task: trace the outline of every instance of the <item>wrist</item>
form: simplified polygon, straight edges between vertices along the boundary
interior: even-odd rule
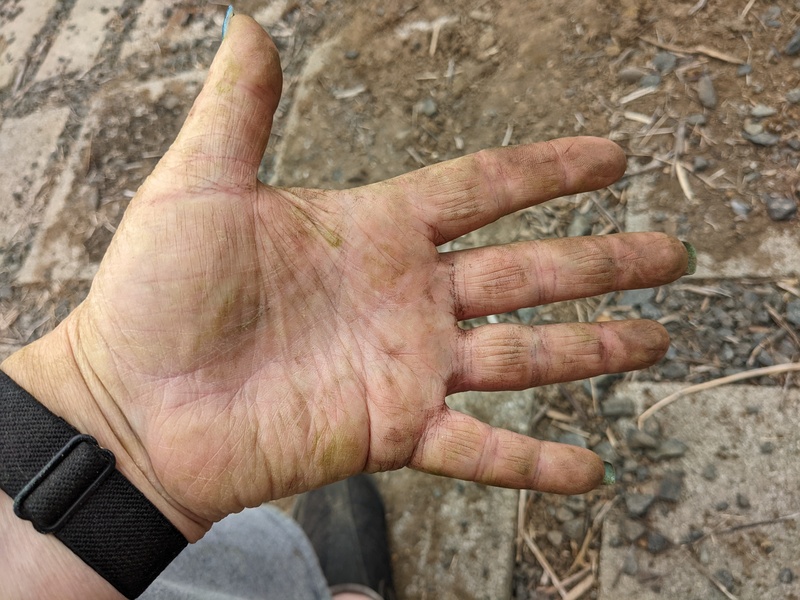
[[[199,518],[169,496],[164,486],[153,470],[148,453],[120,405],[120,398],[116,398],[96,375],[79,329],[80,307],[58,327],[47,335],[10,356],[0,365],[0,369],[52,412],[65,420],[80,432],[93,436],[101,446],[110,450],[115,454],[117,469],[191,542],[196,541],[210,528],[211,522]]]

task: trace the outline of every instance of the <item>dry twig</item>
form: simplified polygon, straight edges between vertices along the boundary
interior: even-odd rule
[[[698,392],[703,391],[731,383],[756,377],[772,375],[795,371],[800,371],[800,363],[787,363],[745,371],[699,384],[693,385],[678,391],[660,400],[640,415],[637,422],[639,428],[642,428],[645,421],[656,412],[677,400],[685,396]]]
[[[564,600],[568,597],[567,592],[562,583],[550,565],[545,556],[535,543],[527,531],[523,531],[523,538],[526,544],[551,580],[554,586]]]
[[[644,36],[639,36],[639,39],[649,44],[662,49],[682,54],[701,54],[721,61],[739,65],[745,64],[747,62],[738,58],[716,50],[703,45],[700,45],[688,48],[684,48],[670,44],[663,43],[657,40]]]

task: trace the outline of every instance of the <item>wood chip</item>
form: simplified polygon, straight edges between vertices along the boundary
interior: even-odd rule
[[[650,87],[642,88],[628,94],[619,100],[619,105],[624,105],[646,96],[651,94],[657,91],[657,87],[654,86]]]

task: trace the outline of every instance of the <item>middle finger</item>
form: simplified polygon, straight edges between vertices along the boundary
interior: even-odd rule
[[[689,256],[684,244],[677,239],[660,233],[625,233],[616,235],[531,241],[441,254],[441,268],[448,270],[456,319],[461,320],[559,301],[587,297],[620,290],[655,287],[671,282],[687,273]]]

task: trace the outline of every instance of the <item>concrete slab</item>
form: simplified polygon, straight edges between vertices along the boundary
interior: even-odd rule
[[[36,76],[36,81],[43,81],[53,77],[67,73],[83,73],[92,68],[104,41],[111,21],[116,15],[124,0],[77,0],[67,21],[49,51]]]
[[[223,4],[205,3],[194,6],[189,3],[173,0],[147,0],[136,10],[137,16],[136,23],[128,39],[121,48],[120,57],[123,61],[136,54],[143,58],[161,52],[162,48],[190,42],[198,39],[219,38],[226,8]]]
[[[57,0],[43,0],[35,2],[4,3],[0,10],[0,91],[13,83],[21,70],[25,67],[25,62],[32,43],[36,35],[46,23],[50,12],[57,5]]]
[[[100,95],[93,101],[77,141],[45,212],[43,222],[33,242],[30,252],[16,278],[18,285],[72,279],[87,280],[93,277],[128,202],[174,139],[200,88],[205,74],[193,72],[166,79],[152,81]]]
[[[606,518],[600,564],[601,600],[653,600],[667,598],[694,599],[725,598],[709,581],[709,575],[724,581],[729,573],[733,583],[730,593],[740,599],[800,598],[800,546],[797,542],[800,506],[796,491],[800,488],[800,465],[796,459],[800,448],[800,391],[742,385],[721,387],[679,400],[659,414],[664,436],[678,438],[690,448],[683,457],[650,466],[655,478],[663,471],[681,471],[685,474],[683,491],[677,504],[656,502],[641,521],[649,530],[661,533],[672,545],[660,554],[649,554],[641,543],[625,544],[620,529],[626,517],[623,503]],[[680,388],[676,385],[639,383],[620,386],[615,393],[649,404]],[[780,580],[781,570],[789,568],[795,573],[792,581],[785,583]],[[692,532],[701,532],[705,537],[687,545]],[[717,475],[708,473],[712,464]],[[627,491],[637,491],[632,483]]]
[[[0,128],[0,154],[3,164],[0,174],[0,250],[8,245],[20,230],[29,226],[34,219],[33,212],[36,198],[45,182],[44,176],[49,158],[56,149],[57,141],[63,130],[70,112],[69,108],[56,108],[32,114],[22,118],[14,118],[5,120]]]
[[[398,600],[501,600],[510,598],[514,563],[518,491],[496,488],[439,477],[404,469],[400,471],[378,475],[379,485],[386,503],[398,596]],[[528,392],[489,393],[465,393],[448,398],[448,404],[455,409],[471,414],[491,424],[526,433],[533,407],[533,394]]]

